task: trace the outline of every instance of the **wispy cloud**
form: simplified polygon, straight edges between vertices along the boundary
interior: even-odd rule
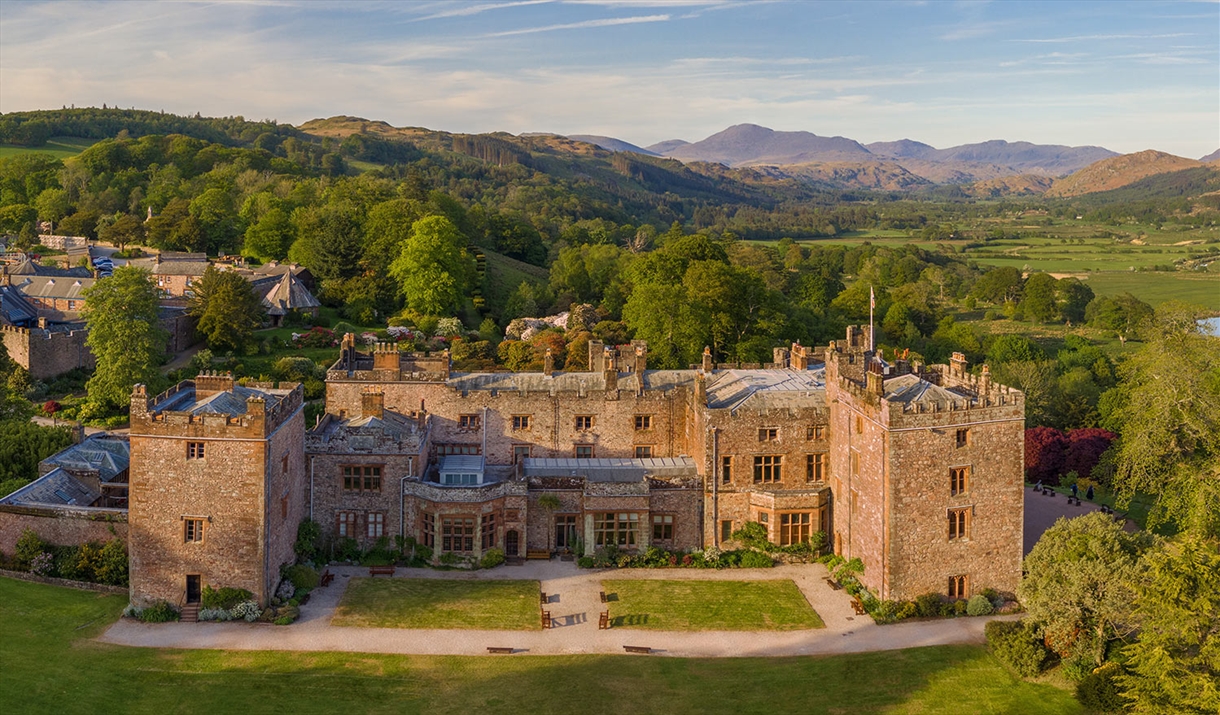
[[[607,18],[518,29],[485,34],[485,37],[504,37],[562,30],[593,28],[645,23],[662,22],[670,20],[671,16],[667,14],[613,18]]]
[[[470,5],[462,4],[443,10],[435,12],[416,18],[416,20],[421,21],[436,19],[474,16],[485,12],[519,7],[552,3],[555,0],[518,0],[513,2],[489,3]]]
[[[1010,41],[1029,43],[1062,43],[1088,41],[1100,41],[1146,39],[1161,39],[1192,36],[1196,33],[1180,33],[1148,34],[1104,34],[1082,35],[1052,38],[1018,38]]]

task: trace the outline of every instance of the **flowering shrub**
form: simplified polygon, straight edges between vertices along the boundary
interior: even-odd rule
[[[393,339],[400,342],[405,341],[411,341],[415,339],[416,335],[412,330],[404,326],[389,326],[386,331]]]
[[[222,609],[209,609],[205,608],[198,611],[198,621],[229,621],[234,618],[230,610]]]
[[[30,562],[30,572],[37,576],[48,576],[52,571],[54,564],[54,558],[52,554],[44,551],[36,555]]]
[[[296,347],[317,348],[322,348],[335,346],[339,343],[334,336],[334,332],[326,328],[319,327],[315,327],[305,333],[292,333],[292,342]]]
[[[360,342],[365,345],[373,345],[378,342],[378,337],[375,333],[369,332],[362,332],[360,335]]]
[[[256,602],[252,601],[244,601],[231,609],[230,613],[234,619],[242,618],[248,622],[253,622],[258,619],[262,612],[262,610]]]

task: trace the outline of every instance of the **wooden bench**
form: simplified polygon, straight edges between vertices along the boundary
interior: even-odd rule
[[[545,604],[549,603],[549,599],[547,594],[543,591],[540,595],[540,600],[541,604]]]
[[[393,576],[397,567],[390,565],[386,566],[370,566],[369,571],[370,577],[374,577],[378,575],[382,575]]]
[[[854,610],[857,615],[866,615],[867,612],[862,603],[858,598],[853,597],[851,602]]]
[[[608,629],[612,626],[610,626],[609,611],[602,611],[599,616],[599,630],[603,630]]]
[[[326,587],[332,582],[334,578],[334,574],[325,569],[320,578],[320,582],[319,583],[321,587]]]
[[[515,650],[511,647],[488,647],[487,650],[489,653],[496,654],[512,654]]]
[[[624,650],[628,653],[648,654],[652,653],[651,647],[639,646],[624,645]]]
[[[545,630],[551,628],[553,624],[550,612],[545,610],[541,612],[541,618],[542,626]]]
[[[551,556],[550,552],[545,550],[527,550],[527,559],[532,560],[549,560]]]
[[[601,603],[607,603],[608,599],[607,595],[604,591],[600,591],[599,594]]]

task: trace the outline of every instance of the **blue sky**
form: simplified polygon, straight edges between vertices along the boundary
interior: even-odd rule
[[[911,138],[941,147],[999,138],[1071,145],[1096,144],[1124,153],[1152,148],[1194,158],[1220,148],[1220,4],[1213,2],[753,2],[745,0],[616,0],[355,3],[331,4],[319,1],[44,3],[4,0],[0,5],[0,111],[106,104],[176,112],[270,118],[292,123],[341,114],[459,132],[507,131],[605,134],[643,145],[671,138],[697,140],[738,122],[849,137],[865,142]]]

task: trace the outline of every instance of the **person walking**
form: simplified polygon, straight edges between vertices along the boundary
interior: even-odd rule
[[[1093,485],[1090,484],[1086,492],[1086,499],[1092,501],[1094,498],[1094,490]]]
[[[1078,485],[1074,482],[1071,487],[1072,497],[1078,499]]]

